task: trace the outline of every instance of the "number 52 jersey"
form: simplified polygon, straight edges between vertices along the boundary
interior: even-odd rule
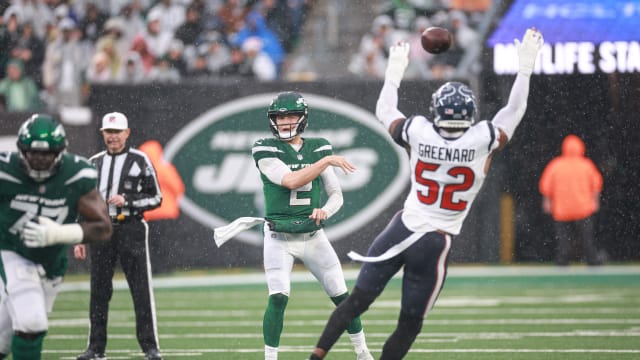
[[[29,248],[24,245],[20,237],[21,232],[26,222],[40,216],[45,216],[59,223],[74,223],[77,219],[77,204],[81,197],[96,188],[97,172],[93,166],[85,159],[74,154],[64,153],[58,171],[47,179],[41,182],[37,182],[27,175],[23,168],[19,154],[15,152],[0,152],[0,249],[14,251],[25,258],[43,266],[49,278],[65,274],[67,264],[66,253],[68,245],[55,245],[42,248]]]
[[[497,139],[498,131],[491,122],[485,121],[478,122],[471,127],[460,137],[449,139],[442,137],[432,123],[423,116],[416,116],[405,121],[401,132],[396,137],[395,141],[410,146],[411,189],[405,201],[402,218],[405,225],[414,232],[425,232],[441,230],[453,235],[458,234],[473,202],[486,177],[485,170],[490,155],[499,145]]]

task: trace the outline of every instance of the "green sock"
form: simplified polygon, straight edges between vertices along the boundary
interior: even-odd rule
[[[347,333],[352,334],[358,333],[362,330],[362,326],[361,321],[359,316],[357,317],[356,317],[352,320],[347,328]],[[340,304],[342,302],[349,296],[348,292],[341,295],[335,297],[331,297],[331,299],[336,306]]]
[[[11,352],[12,352],[14,360],[40,360],[43,342],[46,332],[43,332],[29,339],[24,337],[20,336],[14,334],[12,338]]]
[[[269,296],[268,303],[263,320],[263,337],[266,345],[272,347],[278,347],[279,345],[280,338],[283,328],[284,314],[288,301],[288,296],[279,293]]]

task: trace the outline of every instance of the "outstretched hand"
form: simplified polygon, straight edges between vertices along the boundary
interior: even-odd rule
[[[389,81],[398,88],[399,86],[409,62],[408,54],[409,56],[410,47],[409,43],[402,41],[397,44],[390,47],[389,52],[389,56],[385,75],[385,79]]]
[[[519,61],[519,73],[528,76],[532,73],[539,50],[541,49],[544,42],[541,32],[533,27],[526,31],[521,42],[517,39],[513,40],[517,49]]]
[[[345,157],[337,155],[332,155],[327,157],[328,161],[329,161],[329,165],[341,168],[345,174],[347,174],[356,170],[355,166],[350,163]]]

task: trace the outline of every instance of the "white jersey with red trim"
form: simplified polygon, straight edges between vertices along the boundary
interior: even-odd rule
[[[468,129],[462,136],[452,139],[442,137],[432,123],[423,116],[416,116],[405,120],[401,134],[402,142],[410,146],[411,191],[405,201],[402,219],[405,225],[414,232],[424,232],[441,230],[454,235],[458,234],[473,202],[485,179],[485,165],[489,156],[499,145],[498,139],[499,131],[491,122],[485,121],[478,122]]]

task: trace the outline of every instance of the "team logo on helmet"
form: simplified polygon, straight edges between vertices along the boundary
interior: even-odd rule
[[[270,128],[274,136],[281,140],[287,141],[304,132],[308,123],[308,106],[304,97],[298,93],[289,91],[280,93],[272,99],[267,112],[270,124]],[[288,115],[290,114],[299,115],[297,126],[288,131],[280,131],[276,123],[276,118],[279,116]]]
[[[475,98],[471,89],[466,85],[459,82],[447,82],[438,89],[432,96],[431,111],[435,125],[441,128],[454,129],[465,129],[470,127],[474,123]]]
[[[49,115],[35,114],[23,123],[18,133],[17,146],[20,151],[22,163],[28,175],[38,181],[42,181],[53,175],[57,170],[60,165],[63,153],[67,145],[66,135],[63,126],[57,122]],[[43,168],[42,164],[37,164],[31,157],[30,152],[43,152],[54,153],[55,156],[51,163]]]

